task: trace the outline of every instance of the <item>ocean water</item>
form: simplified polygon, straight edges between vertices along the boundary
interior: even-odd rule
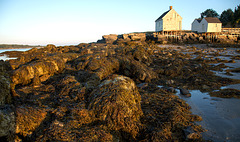
[[[233,142],[240,141],[240,99],[232,98],[224,98],[212,97],[207,93],[202,93],[201,91],[197,90],[191,90],[190,92],[192,96],[188,98],[184,96],[180,95],[180,94],[179,90],[176,95],[180,98],[186,101],[191,107],[191,109],[192,113],[201,116],[203,119],[203,121],[197,123],[207,130],[206,132],[202,133],[203,137],[208,140],[212,140],[214,142]]]
[[[6,51],[27,51],[31,49],[32,48],[24,48],[20,49],[0,49],[0,53],[2,53]],[[3,54],[5,55],[0,55],[0,60],[4,60],[5,61],[6,60],[15,59],[17,58],[9,58],[7,55]]]
[[[212,97],[207,93],[203,93],[199,90],[190,90],[191,95],[192,96],[188,98],[184,96],[180,95],[180,91],[178,89],[176,95],[180,98],[186,101],[191,107],[192,113],[201,116],[203,119],[203,121],[197,123],[207,130],[207,131],[202,134],[206,140],[211,140],[214,142],[240,142],[240,99],[232,98],[226,98]],[[216,75],[225,78],[240,79],[240,73],[231,72],[232,75],[227,75],[225,70],[229,69],[240,68],[240,60],[235,60],[234,59],[235,63],[223,63],[229,67],[220,71],[213,71]],[[240,54],[236,52],[235,53],[236,49],[230,49],[223,51],[220,56],[213,58],[219,58],[223,60],[231,60],[231,57],[235,56],[239,56]],[[221,87],[221,89],[231,88],[240,90],[240,84],[235,84]],[[210,56],[212,55],[207,55]]]

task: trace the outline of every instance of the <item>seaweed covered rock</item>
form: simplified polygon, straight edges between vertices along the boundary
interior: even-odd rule
[[[140,102],[141,101],[141,97],[135,84],[130,78],[124,76],[114,75],[108,79],[102,82],[89,96],[89,104],[88,109],[93,112],[96,118],[105,123],[110,130],[115,131],[123,131],[130,134],[134,137],[136,136],[139,130],[140,121],[139,120],[142,113]]]
[[[139,61],[134,60],[126,56],[120,56],[122,57],[118,57],[118,58],[120,62],[120,72],[124,75],[132,78],[137,81],[144,82],[149,82],[153,79],[157,78],[157,74],[149,67],[146,66],[146,65]]]
[[[20,106],[16,108],[16,133],[21,135],[25,137],[27,136],[29,137],[35,132],[36,134],[36,130],[39,129],[39,128],[43,122],[44,121],[48,121],[46,120],[50,118],[48,116],[47,118],[48,110],[44,108],[43,108],[28,106]]]
[[[152,89],[157,90],[155,91],[151,91],[154,93],[150,93],[147,91],[141,90],[142,100],[142,104],[141,102],[143,112],[144,114],[142,118],[142,124],[147,127],[145,127],[143,131],[148,132],[145,136],[141,135],[139,139],[143,140],[144,141],[186,141],[188,137],[184,137],[184,131],[187,127],[191,127],[194,129],[193,133],[197,133],[197,134],[201,135],[202,129],[201,127],[197,126],[192,122],[197,121],[201,121],[201,117],[195,116],[197,115],[192,115],[190,111],[190,106],[188,106],[185,102],[174,95],[164,93],[165,91],[161,89],[153,89],[155,88],[151,85],[150,84],[148,88],[153,87]],[[194,139],[192,140],[199,141],[200,141],[200,136],[199,138]],[[159,91],[161,92],[163,93],[159,93]]]
[[[212,92],[210,92],[210,95],[215,97],[230,98],[234,97],[235,98],[240,98],[240,91],[236,89],[226,88],[228,89],[222,89],[218,91]]]
[[[152,64],[152,59],[150,57],[151,53],[149,52],[152,50],[148,51],[142,47],[140,46],[141,47],[137,47],[133,52],[133,56],[135,60],[145,63],[146,65],[150,65],[151,62]]]
[[[14,71],[12,76],[11,77],[12,81],[12,85],[13,87],[18,84],[26,85],[27,84],[31,83],[32,80],[33,85],[39,85],[41,82],[46,80],[51,76],[57,73],[61,73],[64,69],[65,67],[65,63],[70,60],[77,57],[77,55],[75,54],[62,54],[60,55],[50,56],[42,59],[40,60],[34,61],[26,65],[24,65]]]
[[[119,139],[114,137],[111,133],[105,131],[99,127],[85,127],[79,131],[80,132],[76,134],[79,136],[78,142],[79,141],[84,141],[88,142],[89,141],[93,141],[106,142],[119,141]]]
[[[13,138],[14,140],[15,128],[15,115],[13,107],[12,107],[8,105],[4,105],[6,106],[1,106],[0,109],[0,141],[5,138],[6,140],[11,141]]]
[[[1,89],[0,94],[0,105],[2,105],[9,104],[11,101],[10,86],[10,78],[8,72],[10,69],[10,68],[7,62],[1,61],[0,62],[0,91]]]
[[[96,59],[94,59],[90,60],[88,64],[87,65],[86,69],[94,72],[99,78],[101,80],[110,75],[118,71],[119,69],[119,61],[115,58],[107,57],[109,58],[105,57],[104,58]]]
[[[0,60],[0,141],[13,141],[14,137],[15,129],[15,119],[14,106],[10,103],[12,103],[12,97],[10,93],[10,78],[8,73],[11,69],[9,63],[1,60]]]
[[[58,90],[56,91],[57,95],[54,96],[54,98],[65,105],[71,105],[71,103],[79,101],[80,102],[84,100],[85,88],[82,84],[77,81],[74,76],[68,75],[67,76],[62,79],[62,80],[55,82],[56,83],[56,87],[54,87]]]
[[[39,84],[40,81],[44,81],[54,74],[55,73],[60,72],[65,68],[65,64],[64,60],[60,58],[56,58],[55,60],[51,59],[44,60],[40,61],[36,61],[31,63],[27,65],[25,65],[14,71],[12,77],[12,81],[13,85],[21,84],[25,85],[29,83],[34,79],[34,84]]]

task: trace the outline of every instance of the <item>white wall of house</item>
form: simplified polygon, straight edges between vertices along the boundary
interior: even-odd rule
[[[202,19],[200,23],[195,19],[192,24],[191,30],[193,31],[197,31],[198,33],[213,32],[221,32],[222,24],[223,23],[209,23],[204,19]]]
[[[208,27],[208,22],[204,19],[202,19],[199,26],[199,33],[209,32],[207,31]]]
[[[155,30],[156,32],[159,31],[176,30],[182,30],[182,17],[173,9],[171,9],[163,18],[155,22]]]
[[[208,27],[207,32],[221,32],[222,23],[208,23]]]
[[[199,24],[198,20],[195,19],[192,23],[191,30],[192,31],[196,31],[196,32],[200,31],[200,22]]]
[[[163,18],[163,30],[182,30],[182,17],[173,9],[169,11],[168,14],[166,14]]]

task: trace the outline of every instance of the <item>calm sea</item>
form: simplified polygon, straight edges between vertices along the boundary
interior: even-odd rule
[[[32,49],[30,48],[23,48],[21,49],[0,49],[0,53],[7,51],[26,51]],[[3,54],[5,55],[0,55],[0,60],[4,60],[17,59],[15,58],[9,58],[7,55]]]

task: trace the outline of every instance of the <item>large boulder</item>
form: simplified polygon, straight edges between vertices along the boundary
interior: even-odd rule
[[[129,35],[130,39],[134,41],[139,41],[137,40],[144,41],[146,40],[146,34],[144,33],[132,33],[130,34]]]
[[[27,65],[24,65],[19,68],[13,72],[12,79],[13,86],[14,85],[21,84],[25,85],[31,82],[33,78],[34,79],[35,79],[33,83],[35,83],[37,84],[40,78],[40,81],[44,81],[54,74],[54,73],[61,72],[65,67],[65,60],[57,57],[55,59],[49,58],[39,61],[35,61]]]
[[[158,42],[164,44],[166,44],[168,40],[167,41],[167,36],[161,34],[153,33],[153,39]]]
[[[137,134],[139,129],[140,121],[140,116],[143,114],[141,108],[141,97],[135,84],[133,80],[127,77],[118,75],[113,75],[108,79],[104,81],[90,94],[88,98],[90,103],[89,104],[88,109],[93,112],[97,120],[104,122],[106,126],[107,124],[108,129],[115,131],[122,131],[132,135],[134,138]]]
[[[111,35],[103,35],[102,37],[106,44],[107,43],[112,43],[118,39],[118,35],[114,34],[109,34]]]
[[[24,65],[13,71],[13,73],[11,77],[12,80],[11,89],[14,89],[15,85],[20,84],[24,85],[28,84],[32,82],[34,86],[35,85],[39,85],[42,81],[46,81],[49,77],[55,74],[60,73],[65,69],[65,64],[66,62],[78,57],[78,55],[73,53],[64,53],[62,54],[57,54],[53,56],[46,57],[40,60],[32,61],[31,63]]]
[[[118,57],[118,58],[120,62],[120,72],[124,75],[130,77],[135,80],[137,81],[144,82],[150,82],[152,79],[157,78],[157,74],[150,68],[143,63],[135,60],[130,57],[124,56],[120,56],[122,57]]]
[[[90,71],[93,71],[99,78],[101,80],[108,76],[109,75],[113,74],[114,73],[119,70],[119,61],[115,58],[108,57],[110,58],[105,57],[104,58],[96,59],[92,59],[87,65],[86,69]]]

